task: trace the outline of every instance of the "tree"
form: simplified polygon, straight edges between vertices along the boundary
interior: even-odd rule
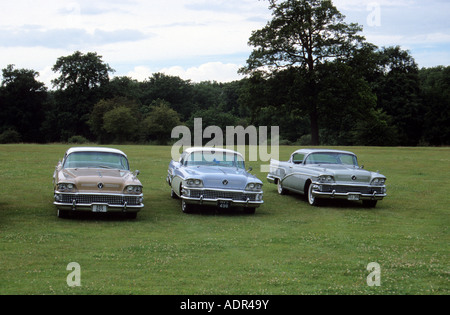
[[[103,126],[104,130],[114,138],[117,142],[121,143],[128,142],[132,142],[136,141],[139,137],[139,129],[138,120],[130,108],[124,106],[120,106],[111,110],[104,114],[103,120],[104,122]]]
[[[419,74],[419,69],[413,57],[407,52],[398,47],[393,47],[383,48],[378,52],[379,58],[380,76],[375,81],[374,90],[378,98],[378,107],[388,114],[392,119],[398,130],[399,141],[402,145],[413,146],[417,145],[422,135],[424,110],[421,105],[421,92]]]
[[[283,1],[269,0],[270,4],[269,8],[273,11],[273,19],[263,29],[253,32],[248,43],[256,49],[251,53],[246,66],[239,71],[245,74],[251,74],[259,72],[264,72],[270,74],[286,68],[301,68],[305,74],[302,80],[306,81],[303,100],[298,105],[304,107],[309,114],[311,127],[312,141],[314,145],[319,144],[319,120],[318,113],[316,67],[326,61],[335,60],[345,60],[350,58],[354,50],[363,42],[364,38],[357,34],[363,30],[358,24],[345,24],[343,15],[333,5],[331,0],[287,0]]]
[[[109,73],[114,71],[110,66],[102,61],[102,56],[97,55],[97,53],[90,52],[85,54],[78,51],[71,55],[59,58],[52,69],[55,72],[59,72],[60,76],[52,81],[54,86],[61,90],[66,89],[75,89],[82,92],[98,87],[105,83],[109,82]]]
[[[90,53],[84,54],[78,51],[69,56],[59,58],[53,68],[53,71],[60,73],[59,77],[52,81],[53,85],[59,89],[55,93],[54,114],[52,124],[61,131],[61,139],[58,140],[66,141],[68,137],[79,135],[88,138],[93,138],[87,123],[94,104],[104,97],[104,88],[109,81],[109,73],[114,71],[110,66],[102,61],[102,57],[97,55],[97,53]]]
[[[14,69],[14,65],[9,65],[2,70],[3,78],[0,90],[0,134],[6,130],[15,131],[21,135],[21,139],[25,142],[42,142],[40,130],[41,125],[44,119],[44,104],[47,98],[47,90],[44,84],[36,79],[40,74],[34,70],[22,69]]]
[[[136,134],[136,127],[141,120],[140,105],[138,101],[124,97],[116,97],[111,99],[99,101],[93,108],[88,123],[92,132],[100,143],[104,143],[111,142],[116,140],[120,141],[129,140],[127,141],[135,140],[139,140],[138,134]],[[119,129],[115,129],[114,123],[117,116],[118,118],[120,113],[122,113],[127,117],[123,117],[124,123],[118,122]],[[122,133],[126,136],[127,140],[121,138]],[[121,132],[120,128],[127,128]],[[130,126],[130,120],[134,125]],[[130,109],[126,112],[124,108]],[[119,108],[122,110],[115,110]],[[108,122],[104,119],[107,118]]]
[[[171,138],[171,133],[174,128],[181,125],[179,114],[169,106],[171,105],[165,101],[161,100],[155,100],[148,108],[148,112],[143,122],[143,128],[146,140],[154,140],[161,144],[166,144]]]

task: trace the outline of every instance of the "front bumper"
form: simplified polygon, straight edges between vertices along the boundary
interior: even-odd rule
[[[182,187],[182,194],[181,198],[188,204],[215,206],[221,207],[222,205],[226,205],[230,207],[236,207],[257,208],[264,204],[263,197],[263,191],[259,192],[235,190],[207,189],[203,189],[187,187]]]
[[[386,186],[374,186],[366,185],[368,186],[356,185],[342,185],[336,184],[334,185],[318,183],[313,183],[312,195],[316,198],[329,199],[341,199],[357,201],[362,200],[383,200],[387,195],[387,191]]]
[[[139,195],[111,194],[99,194],[77,193],[63,193],[56,191],[55,194],[55,200],[54,205],[60,210],[99,212],[138,212],[144,207],[143,200],[144,199],[143,194]]]

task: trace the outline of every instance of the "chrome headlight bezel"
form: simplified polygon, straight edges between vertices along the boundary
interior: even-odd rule
[[[58,183],[56,188],[58,192],[72,192],[76,191],[76,187],[75,184],[71,183]]]
[[[135,194],[139,195],[143,193],[143,187],[138,185],[129,185],[125,187],[124,192],[126,194]]]
[[[378,177],[376,178],[374,178],[371,183],[372,186],[385,186],[386,184],[386,180],[387,180],[386,178]]]
[[[203,181],[200,179],[191,178],[186,180],[186,185],[187,187],[198,188],[203,188]]]
[[[324,184],[328,183],[330,184],[335,183],[335,179],[334,176],[330,175],[322,175],[318,176],[318,182],[321,183],[326,183]]]
[[[252,191],[261,192],[263,187],[263,184],[259,183],[257,183],[251,182],[253,183],[248,183],[245,190],[248,191]]]

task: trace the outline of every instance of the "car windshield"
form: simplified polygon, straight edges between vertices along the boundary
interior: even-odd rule
[[[212,166],[229,167],[233,167],[243,169],[245,169],[245,163],[243,159],[240,155],[224,152],[193,152],[188,158],[186,162],[186,166]]]
[[[104,152],[77,152],[69,155],[66,159],[64,163],[64,168],[67,169],[89,168],[110,169],[129,170],[129,166],[128,161],[126,157],[120,154]]]
[[[336,153],[333,152],[329,153],[316,153],[310,154],[306,160],[306,164],[332,164],[345,165],[358,166],[357,158],[355,155],[340,153]]]

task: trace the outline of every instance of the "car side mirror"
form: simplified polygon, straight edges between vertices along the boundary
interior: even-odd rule
[[[134,173],[135,178],[136,177],[140,175],[140,171],[138,170],[137,169]]]
[[[363,165],[362,164],[360,168],[363,169],[366,167]]]
[[[248,172],[252,172],[253,170],[253,168],[251,167],[249,167]]]

